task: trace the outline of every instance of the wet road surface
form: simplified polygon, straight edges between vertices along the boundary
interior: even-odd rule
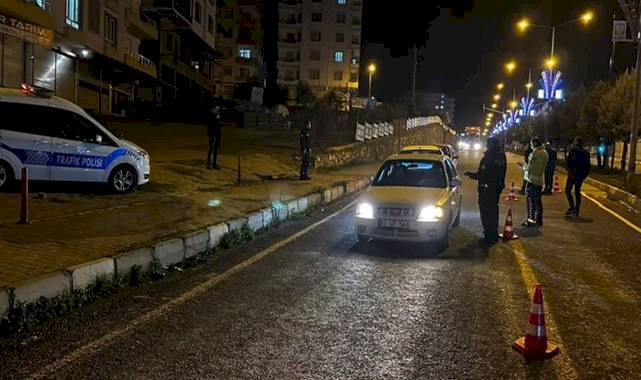
[[[163,281],[126,290],[20,336],[1,341],[0,377],[151,379],[182,378],[301,378],[310,379],[377,378],[635,378],[641,369],[640,276],[641,235],[586,199],[583,218],[571,220],[562,217],[566,207],[563,195],[545,197],[546,217],[543,229],[520,231],[521,240],[485,249],[476,244],[481,234],[474,181],[465,180],[462,225],[453,232],[449,249],[439,253],[435,247],[387,243],[358,244],[353,227],[353,207],[346,201],[284,226],[242,248],[224,252],[200,266],[172,274]],[[543,282],[549,338],[561,346],[561,354],[550,362],[526,364],[510,347],[513,341],[525,334],[533,284]],[[640,218],[620,205],[604,200],[599,192],[589,188],[585,191],[608,207],[640,226]],[[480,153],[462,153],[458,171],[475,170]],[[510,158],[508,183],[521,181],[515,156]],[[228,275],[219,275],[257,254],[263,258]],[[524,216],[524,198],[512,204],[516,223]],[[281,244],[298,232],[300,237]]]

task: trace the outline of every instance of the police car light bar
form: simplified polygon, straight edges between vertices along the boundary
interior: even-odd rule
[[[46,88],[32,85],[28,84],[29,83],[22,82],[20,85],[22,91],[27,94],[31,94],[39,97],[48,98],[52,96],[53,93],[54,92]]]

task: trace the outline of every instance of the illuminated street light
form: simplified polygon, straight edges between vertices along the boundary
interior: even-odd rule
[[[517,108],[518,104],[518,102],[514,100],[509,104],[511,109],[513,110]]]
[[[526,18],[522,18],[517,24],[517,28],[522,32],[525,32],[531,25],[530,21]]]
[[[551,57],[545,61],[545,64],[548,69],[554,69],[557,65],[558,63],[556,58],[552,56],[553,57]]]
[[[532,88],[533,86],[534,85],[530,82],[526,84],[526,87],[528,90]]]
[[[593,12],[591,11],[586,11],[581,17],[581,21],[585,24],[587,25],[588,24],[593,20],[594,16]]]
[[[515,61],[511,61],[507,63],[506,63],[505,67],[506,71],[510,74],[517,68],[517,65]]]
[[[375,64],[373,63],[372,63],[368,66],[369,80],[369,85],[368,96],[370,100],[372,96],[372,79],[373,75],[376,71],[377,68]]]
[[[494,100],[498,102],[499,101],[501,97],[500,94],[496,94],[495,96],[494,94]]]
[[[499,83],[498,85],[497,83],[497,88],[499,91],[503,89],[504,88],[504,84],[503,83]]]
[[[498,104],[496,103],[494,103],[490,106],[494,109],[496,109],[498,106]]]

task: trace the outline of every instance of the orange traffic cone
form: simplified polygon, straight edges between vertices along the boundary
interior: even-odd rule
[[[558,176],[555,176],[555,180],[553,188],[553,192],[558,193],[558,192],[562,192],[562,190],[559,183],[559,179]]]
[[[529,328],[527,334],[513,343],[512,347],[526,359],[526,361],[550,359],[559,353],[559,348],[555,345],[547,341],[543,303],[542,284],[536,284],[532,304],[528,320]]]
[[[519,237],[514,231],[513,227],[512,212],[511,208],[508,208],[505,225],[503,233],[498,235],[505,241],[515,240],[519,239]]]
[[[510,201],[517,201],[518,199],[516,194],[516,190],[514,182],[512,182],[510,188],[509,192],[508,197],[505,198],[505,200]]]

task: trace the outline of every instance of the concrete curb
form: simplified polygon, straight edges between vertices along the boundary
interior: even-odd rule
[[[69,272],[71,279],[72,290],[84,290],[100,277],[104,277],[107,279],[113,279],[115,275],[115,263],[113,258],[105,258],[70,267],[66,269]]]
[[[609,199],[616,201],[620,201],[624,203],[631,208],[638,212],[641,212],[641,199],[638,197],[624,190],[589,177],[584,182],[598,189],[603,191],[607,194]],[[557,171],[567,176],[567,170],[561,167],[557,167]]]
[[[141,267],[142,272],[150,272],[153,268],[153,248],[149,247],[145,247],[121,254],[114,257],[114,261],[116,276],[119,278],[124,278],[131,274],[132,268],[137,265]]]
[[[140,266],[143,272],[163,269],[182,262],[218,246],[225,234],[239,229],[247,225],[255,232],[276,223],[283,222],[299,214],[357,192],[361,190],[369,184],[369,179],[349,181],[343,185],[335,186],[320,193],[314,193],[288,201],[285,205],[262,209],[242,217],[195,231],[178,238],[160,241],[151,247],[144,247],[70,267],[63,271],[58,271],[45,276],[30,280],[7,289],[0,289],[0,319],[13,308],[21,304],[36,303],[41,297],[52,298],[61,295],[70,294],[72,290],[84,290],[102,276],[113,279],[127,277],[134,266]]]

